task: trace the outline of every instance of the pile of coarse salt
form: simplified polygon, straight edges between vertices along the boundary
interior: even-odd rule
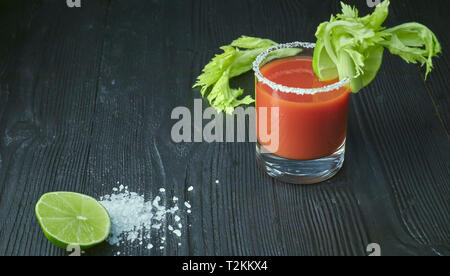
[[[152,233],[157,235],[153,240],[158,238],[160,243],[159,249],[164,249],[164,244],[166,240],[166,236],[161,236],[167,232],[171,233],[179,239],[182,235],[183,226],[180,217],[184,211],[178,207],[178,198],[174,196],[171,200],[170,207],[163,204],[161,196],[165,196],[165,189],[159,189],[160,195],[155,196],[152,200],[146,201],[144,196],[128,190],[128,186],[121,185],[117,188],[113,188],[113,193],[100,197],[100,202],[106,209],[110,215],[111,223],[111,230],[108,242],[112,245],[118,246],[124,244],[133,244],[137,243],[145,248],[151,249],[155,246],[151,243]],[[185,203],[185,207],[189,206],[186,211],[191,214],[190,205]],[[166,227],[168,231],[159,231],[162,227]],[[120,256],[120,251],[116,253]]]

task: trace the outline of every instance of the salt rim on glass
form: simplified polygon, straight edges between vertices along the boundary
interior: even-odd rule
[[[258,80],[259,81],[267,85],[274,90],[286,93],[292,93],[300,95],[321,93],[336,90],[349,83],[350,79],[346,78],[330,85],[317,88],[302,88],[290,87],[279,84],[271,81],[263,76],[260,71],[260,65],[271,52],[281,49],[292,48],[314,48],[316,43],[304,42],[300,42],[296,41],[298,42],[293,42],[282,44],[277,45],[266,50],[259,55],[253,63],[253,70]]]

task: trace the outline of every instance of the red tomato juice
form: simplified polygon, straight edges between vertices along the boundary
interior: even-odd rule
[[[256,96],[257,124],[258,142],[263,146],[265,145],[259,131],[259,107],[279,107],[279,139],[278,150],[272,153],[283,158],[299,160],[310,160],[329,156],[341,146],[346,138],[349,98],[350,92],[348,88],[344,87],[328,92],[301,95],[274,90],[260,81],[256,80],[255,92]],[[313,71],[312,64],[312,58],[304,57],[291,57],[273,61],[263,66],[260,71],[263,76],[271,81],[285,86],[308,89],[326,86],[336,82],[337,80],[326,82],[320,81]],[[269,118],[267,127],[269,134],[271,130]]]

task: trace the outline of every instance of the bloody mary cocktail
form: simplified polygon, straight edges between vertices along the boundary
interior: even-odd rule
[[[278,150],[272,153],[286,159],[305,160],[315,159],[328,156],[337,150],[343,143],[346,137],[349,96],[349,90],[345,87],[327,92],[300,95],[292,93],[286,93],[275,90],[261,82],[256,82],[256,111],[260,107],[279,107],[279,141]],[[265,78],[282,85],[299,88],[314,88],[327,86],[335,82],[324,82],[319,80],[312,69],[312,58],[304,57],[289,57],[270,62],[262,67],[260,71]],[[264,145],[263,139],[259,139],[258,131],[258,140],[263,147]],[[272,126],[268,126],[269,132]]]
[[[272,47],[261,54],[252,65],[256,78],[255,87],[257,123],[257,139],[256,150],[257,160],[269,175],[283,181],[298,184],[307,184],[320,182],[328,179],[335,175],[343,165],[344,159],[350,91],[347,87],[349,79],[338,80],[326,82],[319,80],[313,69],[312,60],[315,44],[302,42],[293,42]]]

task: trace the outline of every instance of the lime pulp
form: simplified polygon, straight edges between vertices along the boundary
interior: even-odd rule
[[[44,194],[38,201],[35,207],[35,212],[38,220],[46,237],[55,245],[62,248],[67,248],[69,245],[74,246],[78,246],[83,249],[91,247],[105,241],[109,234],[111,225],[109,216],[105,208],[93,198],[85,195],[71,192],[54,192]]]

